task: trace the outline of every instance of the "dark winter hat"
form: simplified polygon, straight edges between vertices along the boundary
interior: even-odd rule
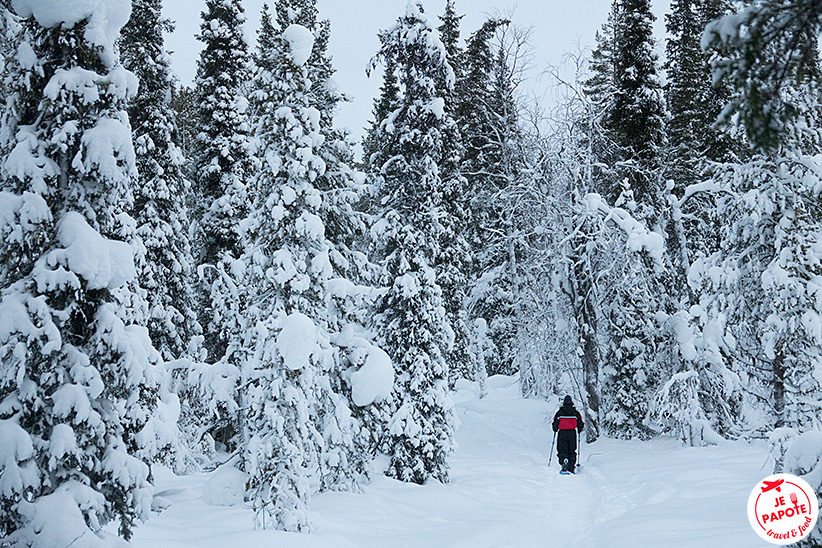
[[[564,398],[563,403],[563,405],[573,405],[572,399],[570,395],[566,395]]]

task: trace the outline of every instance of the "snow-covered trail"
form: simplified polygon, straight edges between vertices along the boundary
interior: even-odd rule
[[[441,547],[566,546],[587,526],[585,520],[593,511],[594,501],[602,499],[607,493],[590,478],[583,475],[569,477],[559,476],[557,466],[549,470],[548,459],[552,436],[548,406],[543,402],[517,398],[518,387],[508,379],[499,378],[497,382],[508,383],[508,387],[496,387],[487,399],[461,402],[457,407],[461,425],[456,436],[460,447],[451,459],[452,472],[450,484],[408,485],[381,478],[367,487],[365,496],[356,497],[346,494],[332,494],[315,497],[312,507],[318,512],[317,532],[341,532],[345,537],[363,548],[406,547]]]
[[[380,477],[364,488],[364,493],[326,493],[312,498],[313,535],[253,530],[250,511],[239,506],[223,507],[206,505],[201,496],[208,475],[161,478],[158,486],[174,504],[137,530],[132,544],[137,548],[253,548],[274,546],[300,548],[513,548],[658,546],[703,548],[768,546],[749,527],[745,511],[749,490],[769,472],[766,446],[731,443],[711,448],[684,448],[676,440],[662,439],[646,442],[625,442],[603,439],[581,448],[583,468],[576,476],[560,476],[556,464],[549,466],[553,404],[520,398],[514,378],[498,377],[490,379],[491,394],[480,401],[465,392],[457,393],[457,410],[461,424],[457,432],[459,447],[451,459],[451,483],[444,485],[434,482],[421,486]]]

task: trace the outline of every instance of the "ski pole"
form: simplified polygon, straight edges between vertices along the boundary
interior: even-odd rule
[[[549,453],[549,466],[550,464],[550,460],[552,460],[553,456],[553,450],[557,436],[557,432],[554,432],[554,435],[552,441],[551,449]]]
[[[577,437],[577,459],[578,467],[581,466],[581,448],[580,437],[580,433],[578,430]]]

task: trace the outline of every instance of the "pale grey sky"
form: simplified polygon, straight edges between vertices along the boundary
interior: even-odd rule
[[[370,79],[365,76],[365,67],[379,47],[377,32],[390,26],[404,13],[408,0],[318,0],[320,15],[332,23],[330,49],[337,73],[335,78],[341,90],[354,97],[352,103],[342,105],[337,118],[338,125],[349,128],[358,138],[370,116],[373,98],[379,90],[381,77],[375,73]],[[539,71],[549,64],[558,65],[567,51],[576,49],[575,43],[593,46],[595,33],[606,19],[612,0],[470,0],[456,0],[457,13],[465,14],[461,26],[463,38],[479,28],[489,13],[496,11],[507,13],[512,10],[514,24],[532,28],[534,64]],[[205,5],[205,0],[164,0],[164,14],[176,22],[177,30],[167,38],[166,47],[173,51],[173,66],[184,85],[192,82],[201,45],[193,36],[199,32],[200,14]],[[263,0],[244,0],[247,17],[246,35],[253,49]],[[657,17],[655,31],[658,39],[664,35],[664,14],[669,8],[670,0],[652,0],[654,13]],[[446,0],[422,0],[426,13],[435,26],[440,25],[437,16],[443,12]]]

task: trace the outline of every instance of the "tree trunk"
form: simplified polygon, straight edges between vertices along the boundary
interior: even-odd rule
[[[773,362],[773,385],[774,407],[776,418],[776,422],[775,427],[778,428],[786,425],[785,407],[785,379],[784,354],[780,352],[775,358]]]
[[[600,431],[599,422],[599,356],[596,332],[596,311],[594,299],[593,283],[587,268],[579,256],[575,254],[572,268],[574,295],[573,309],[579,326],[582,346],[582,361],[583,383],[587,401],[585,408],[586,412],[586,443],[593,443],[599,436]],[[584,249],[584,242],[580,242],[582,246],[577,246],[576,249]]]

